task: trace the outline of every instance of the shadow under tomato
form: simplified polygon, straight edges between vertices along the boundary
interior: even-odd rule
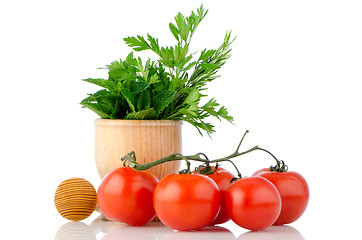
[[[235,235],[229,230],[225,228],[218,226],[209,226],[199,230],[187,231],[174,231],[171,233],[166,235],[162,240],[186,240],[184,239],[191,240],[233,240],[235,239]]]
[[[133,226],[125,225],[114,228],[106,232],[106,233],[102,239],[103,240],[116,240],[120,239],[131,240],[156,240],[161,239],[166,235],[173,231],[173,230],[170,229],[166,227],[161,223],[149,223],[145,225],[137,227],[138,226]]]
[[[258,231],[250,231],[242,234],[235,240],[291,240],[289,239],[296,240],[304,240],[304,238],[300,232],[296,229],[290,226],[273,226],[264,230]]]

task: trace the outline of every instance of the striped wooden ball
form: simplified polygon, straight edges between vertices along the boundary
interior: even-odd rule
[[[85,219],[91,215],[94,211],[97,205],[97,196],[96,191],[92,184],[88,181],[82,178],[71,178],[62,182],[58,187],[55,194],[54,200],[56,208],[60,215],[69,220],[74,221],[79,221]]]

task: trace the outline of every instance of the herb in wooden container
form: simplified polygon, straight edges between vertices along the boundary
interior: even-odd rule
[[[218,77],[218,71],[230,56],[230,46],[233,41],[231,37],[231,32],[227,32],[222,43],[217,49],[203,50],[199,53],[189,53],[189,47],[193,36],[198,26],[207,14],[202,5],[187,18],[179,12],[175,17],[175,23],[170,23],[169,28],[177,42],[175,46],[160,46],[158,39],[153,37],[149,34],[145,36],[128,37],[123,39],[127,45],[133,49],[124,60],[115,61],[108,65],[108,79],[92,78],[84,79],[84,81],[100,86],[102,89],[93,94],[89,94],[81,103],[83,107],[88,108],[104,119],[165,120],[181,120],[191,123],[202,135],[202,130],[209,134],[215,131],[213,125],[205,120],[210,117],[222,118],[232,122],[232,118],[225,107],[220,105],[214,98],[204,101],[205,104],[201,104],[201,99],[207,97],[204,93],[207,89],[206,85]],[[145,61],[133,54],[138,51],[153,51],[158,57],[157,61],[149,58]]]

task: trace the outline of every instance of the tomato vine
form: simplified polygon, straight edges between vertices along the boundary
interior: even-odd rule
[[[288,167],[282,160],[278,160],[271,152],[258,146],[257,145],[245,151],[240,152],[240,148],[243,141],[246,135],[250,131],[246,130],[239,143],[235,151],[228,156],[212,160],[209,160],[206,154],[200,152],[193,155],[189,155],[185,156],[179,153],[174,153],[167,156],[151,162],[143,164],[138,163],[136,159],[136,155],[134,151],[132,151],[121,158],[123,165],[133,168],[135,170],[140,171],[149,169],[157,165],[172,161],[183,160],[186,162],[186,169],[181,170],[179,173],[182,174],[186,174],[191,173],[191,165],[190,160],[194,161],[198,161],[204,163],[199,168],[203,166],[205,170],[214,171],[210,169],[210,164],[216,163],[216,165],[221,162],[227,162],[231,163],[234,167],[238,175],[237,179],[243,178],[240,172],[235,164],[231,159],[237,157],[247,154],[256,150],[260,150],[265,152],[272,156],[276,160],[276,165],[270,167],[270,171],[279,172],[283,172],[287,171]]]

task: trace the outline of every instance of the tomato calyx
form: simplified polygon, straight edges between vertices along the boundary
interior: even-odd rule
[[[195,169],[195,172],[201,174],[205,175],[209,175],[214,174],[217,170],[219,166],[219,165],[217,162],[216,165],[213,167],[212,168],[208,162],[206,163],[205,163],[199,166]]]
[[[278,160],[276,165],[272,166],[269,167],[270,171],[275,172],[286,172],[288,169],[288,167],[283,160]]]
[[[187,169],[183,169],[177,172],[180,174],[191,174],[191,171]]]
[[[199,167],[195,168],[195,171],[193,172],[205,175],[211,175],[215,173],[218,169],[220,165],[217,162],[215,166],[210,166],[209,162],[203,164],[198,166]],[[242,177],[239,171],[238,172],[238,176],[231,179],[229,183],[230,183],[230,185],[235,181],[242,179]]]

